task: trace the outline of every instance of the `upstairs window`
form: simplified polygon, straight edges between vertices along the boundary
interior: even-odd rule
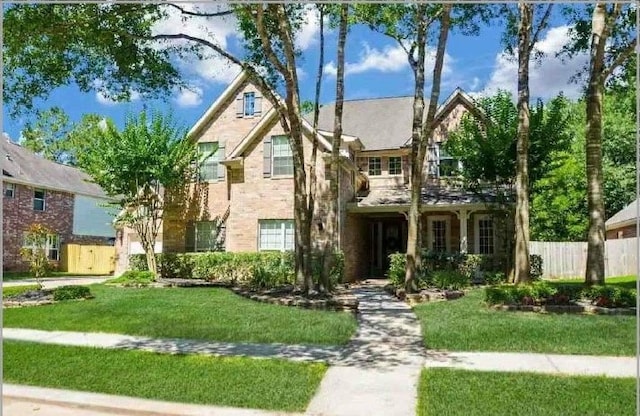
[[[438,176],[443,177],[447,177],[456,175],[459,165],[459,161],[448,154],[441,144],[438,147]]]
[[[244,116],[253,116],[255,113],[255,93],[253,92],[246,92],[248,93],[244,93]]]
[[[272,136],[272,176],[292,176],[294,172],[293,165],[293,158],[288,136]]]
[[[219,151],[219,147],[217,142],[210,142],[206,143],[198,143],[198,148],[200,155],[200,162],[199,177],[200,181],[213,181],[218,179]]]
[[[4,196],[6,198],[14,198],[15,196],[15,184],[11,183],[5,183]]]
[[[35,189],[34,191],[33,204],[33,210],[36,211],[45,211],[45,190],[43,189]]]
[[[389,157],[389,175],[400,175],[402,172],[402,162],[401,157]]]
[[[381,175],[381,158],[379,157],[369,157],[368,162],[368,172],[369,176],[377,176]]]

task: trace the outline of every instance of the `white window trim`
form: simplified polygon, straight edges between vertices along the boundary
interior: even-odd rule
[[[427,235],[428,249],[433,251],[433,221],[445,221],[445,252],[450,252],[451,248],[451,217],[444,215],[435,215],[433,216],[427,216]]]
[[[211,142],[200,142],[196,145],[198,146],[201,144],[215,143],[218,147],[215,152],[212,153],[211,157],[215,156],[217,157],[216,170],[216,175],[214,178],[208,179],[201,179],[198,173],[198,181],[201,182],[212,183],[219,182],[218,173],[218,171],[220,163],[220,155],[218,154],[220,149],[220,145],[218,141],[213,141]],[[204,165],[204,163],[206,159],[204,158],[199,161],[200,166]]]
[[[382,157],[378,156],[369,156],[367,159],[367,175],[370,176],[382,176]],[[379,161],[379,167],[380,173],[378,174],[372,174],[371,171],[371,167],[370,169],[372,159],[378,159]]]
[[[44,248],[47,258],[52,261],[60,261],[61,242],[61,238],[60,234],[47,234],[45,246]],[[26,231],[23,236],[23,240],[22,247],[24,248],[33,249],[36,247],[33,245],[29,245],[25,244],[26,236]],[[52,248],[56,248],[56,254],[57,254],[55,259],[50,259],[50,253]],[[55,246],[50,243],[50,239],[55,236],[57,244]]]
[[[401,176],[403,175],[402,156],[389,156],[387,159],[387,172],[389,176]],[[400,163],[400,172],[398,173],[391,173],[391,159],[394,158],[399,159]]]
[[[295,221],[292,219],[259,219],[258,222],[257,245],[258,251],[278,251],[283,252],[290,251],[285,248],[286,234],[286,223]],[[261,249],[261,225],[267,221],[280,222],[281,241],[281,245],[280,249]],[[295,250],[295,222],[294,224],[294,246],[291,250]]]
[[[475,214],[474,217],[474,254],[480,254],[480,241],[479,224],[480,220],[492,219],[493,246],[493,253],[496,254],[496,232],[495,221],[490,214]]]
[[[242,118],[251,118],[255,117],[256,109],[256,93],[253,91],[247,91],[242,94],[243,107],[243,114]],[[246,99],[249,94],[253,94],[254,103],[253,114],[247,114],[246,109]]]
[[[462,164],[460,160],[458,160],[454,157],[450,156],[448,156],[443,159],[441,157],[440,149],[444,144],[444,142],[438,142],[435,147],[436,157],[436,173],[438,178],[450,178],[454,176],[442,175],[440,175],[440,170],[441,160],[453,160],[457,160],[458,169],[462,169]]]
[[[42,188],[34,188],[33,192],[32,207],[33,211],[41,212],[45,212],[46,210],[46,190]],[[42,200],[42,206],[43,206],[42,210],[36,210],[34,206],[34,204],[36,200]],[[40,190],[43,192],[43,198],[36,198],[35,195],[36,191],[37,191]]]
[[[4,190],[3,195],[6,198],[15,198],[16,190],[16,185],[13,183],[5,182],[5,186],[6,186]],[[7,196],[7,191],[11,190],[11,195],[9,196]]]
[[[285,137],[291,148],[290,140],[290,136],[282,134],[283,135],[275,135],[271,137],[271,178],[277,178],[275,179],[286,178],[293,178],[295,173],[287,174],[275,174],[275,164],[274,166],[275,159],[274,144],[276,139]],[[293,153],[290,157],[292,161],[293,170],[295,170],[295,166],[293,166]]]

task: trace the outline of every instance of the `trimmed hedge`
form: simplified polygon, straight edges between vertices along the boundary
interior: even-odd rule
[[[225,252],[205,252],[207,253],[157,254],[160,276],[164,278],[182,278],[224,282],[234,285],[248,286],[254,288],[271,288],[295,284],[295,265],[294,252],[243,252],[239,253]],[[330,280],[333,285],[341,281],[344,273],[344,256],[342,252],[335,252],[333,262],[333,267],[329,274]],[[134,271],[147,271],[146,259],[144,254],[130,255],[130,269]],[[323,267],[322,253],[314,253],[312,260],[312,272],[316,283],[319,279],[320,273]]]
[[[54,301],[59,301],[79,299],[90,299],[94,297],[91,293],[89,287],[76,285],[68,285],[55,288],[53,291],[53,297]]]
[[[581,299],[589,300],[593,305],[603,307],[636,307],[637,290],[633,289],[622,288],[615,286],[600,286],[586,287],[578,285],[552,285],[544,281],[538,281],[528,285],[504,285],[485,288],[485,302],[490,305],[505,304],[540,305],[570,305]]]

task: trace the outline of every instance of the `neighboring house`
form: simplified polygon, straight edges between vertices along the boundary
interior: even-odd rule
[[[605,224],[606,230],[606,239],[612,239],[631,238],[637,236],[636,227],[639,200],[637,199],[608,219]]]
[[[189,191],[166,197],[171,200],[164,213],[161,247],[164,252],[188,252],[209,251],[222,244],[226,251],[294,250],[293,169],[291,150],[273,106],[242,72],[229,86],[190,130],[189,136],[208,157],[203,157],[199,181],[190,185]],[[388,266],[388,253],[406,250],[407,223],[406,216],[409,206],[411,128],[413,96],[344,101],[343,142],[340,150],[339,243],[345,254],[345,279],[350,280],[370,276],[383,276]],[[470,97],[458,89],[440,107],[436,115],[435,144],[428,150],[428,159],[423,168],[425,183],[423,195],[423,245],[436,251],[494,254],[498,246],[496,230],[485,199],[455,187],[449,179],[458,162],[446,154],[440,145],[457,126],[463,113],[476,110]],[[313,221],[313,241],[317,244],[325,238],[324,225],[329,182],[324,177],[329,168],[335,104],[321,106],[317,136],[319,147],[316,161],[318,193]],[[120,260],[116,272],[122,272],[127,266],[127,255],[135,251],[135,234],[125,229],[116,240]],[[313,136],[312,121],[309,117],[303,124],[306,165],[309,170]]]
[[[111,223],[114,217],[104,205],[108,200],[100,187],[88,181],[90,177],[78,169],[44,159],[18,144],[12,142],[5,134],[2,141],[3,219],[3,270],[18,270],[27,268],[20,256],[20,250],[24,244],[25,231],[31,224],[40,223],[54,231],[48,238],[47,251],[49,259],[57,263],[60,259],[63,244],[70,243],[112,245],[115,237],[115,231]]]

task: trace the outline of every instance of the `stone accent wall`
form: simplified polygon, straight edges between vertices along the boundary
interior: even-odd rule
[[[33,206],[34,187],[19,184],[15,184],[14,198],[3,197],[3,270],[24,270],[29,266],[21,260],[20,252],[24,238],[24,233],[31,224],[39,223],[45,225],[59,235],[61,245],[74,243],[83,244],[110,244],[110,238],[87,236],[72,235],[73,223],[73,213],[74,197],[71,193],[49,190],[45,190],[45,211],[34,211]],[[3,196],[6,186],[6,181],[3,185]]]

